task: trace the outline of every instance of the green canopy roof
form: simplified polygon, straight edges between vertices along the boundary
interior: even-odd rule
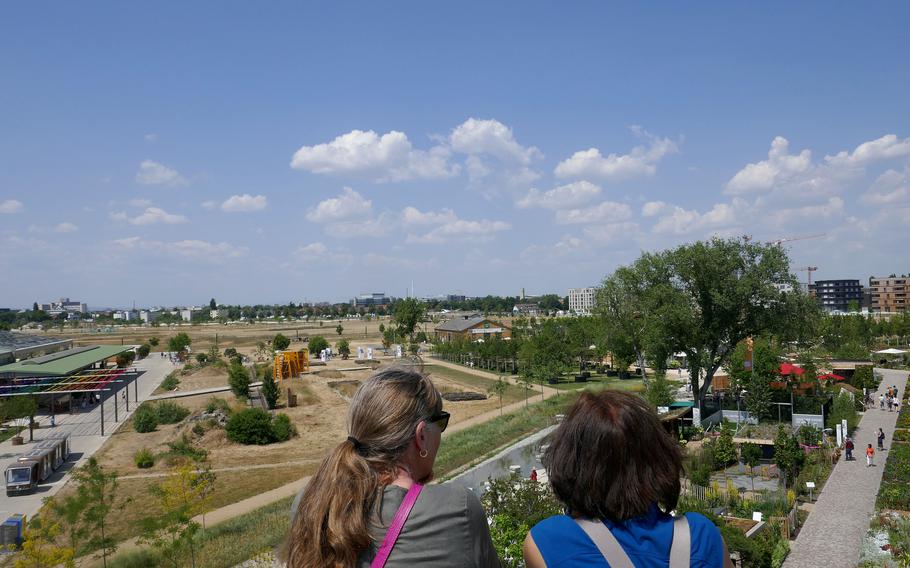
[[[86,368],[94,364],[132,349],[132,346],[106,346],[94,346],[80,347],[43,356],[25,360],[0,367],[0,375],[11,374],[18,376],[65,376]]]

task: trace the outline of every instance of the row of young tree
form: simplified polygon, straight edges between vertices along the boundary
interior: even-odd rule
[[[46,499],[41,512],[30,520],[24,532],[23,547],[14,555],[14,567],[19,568],[48,568],[58,566],[74,567],[76,557],[95,553],[105,567],[118,546],[111,521],[115,511],[130,506],[131,500],[121,495],[117,474],[104,469],[95,458],[91,456],[83,466],[73,471],[72,475],[75,491]],[[182,466],[159,482],[148,487],[156,502],[155,510],[140,520],[141,533],[140,542],[150,545],[162,560],[175,567],[190,565],[195,567],[199,530],[204,531],[204,515],[208,510],[217,475],[207,466],[198,468],[188,464]],[[195,520],[200,514],[202,523]]]

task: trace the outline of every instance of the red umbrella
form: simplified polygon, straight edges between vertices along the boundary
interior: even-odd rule
[[[820,380],[825,380],[842,381],[847,379],[842,376],[832,373],[821,375],[817,378]]]
[[[780,364],[779,375],[803,375],[805,371],[799,366],[784,362]]]

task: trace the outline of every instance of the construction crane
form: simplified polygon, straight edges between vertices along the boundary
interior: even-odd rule
[[[798,270],[802,272],[803,271],[807,272],[808,274],[808,285],[811,286],[812,284],[812,273],[817,270],[818,270],[818,266],[806,266],[808,267],[799,268]]]
[[[781,246],[782,244],[796,241],[812,239],[819,238],[826,236],[826,233],[820,233],[822,234],[805,235],[793,237],[786,237],[766,242],[766,244],[770,245],[774,245]]]

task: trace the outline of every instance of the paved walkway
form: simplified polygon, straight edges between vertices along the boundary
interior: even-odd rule
[[[883,471],[898,413],[876,408],[866,411],[854,436],[856,460],[848,462],[842,459],[836,465],[798,537],[791,545],[792,551],[784,564],[784,568],[814,568],[822,566],[826,568],[851,568],[857,566],[862,540],[868,529]],[[907,381],[907,371],[875,369],[883,375],[879,393],[896,384],[901,394]],[[886,436],[884,452],[876,452],[875,467],[867,467],[865,461],[865,448],[870,442],[877,449],[875,434],[879,427],[884,429]]]
[[[30,517],[38,512],[44,498],[51,496],[61,489],[69,478],[68,474],[73,468],[81,466],[85,460],[96,452],[102,445],[131,415],[138,405],[134,399],[134,392],[138,392],[139,402],[144,401],[169,373],[176,368],[169,360],[154,354],[136,362],[134,366],[142,373],[137,380],[137,386],[129,385],[130,400],[128,412],[123,397],[109,396],[105,402],[105,434],[101,436],[101,412],[100,405],[73,414],[57,413],[55,427],[43,427],[35,430],[33,443],[28,442],[21,446],[13,446],[11,440],[0,443],[0,471],[4,471],[7,466],[16,461],[23,454],[31,450],[35,444],[53,434],[65,433],[70,435],[71,454],[68,462],[40,484],[34,493],[24,495],[8,496],[0,493],[0,511],[22,513]],[[37,415],[35,419],[45,426],[49,424],[49,415]],[[114,422],[114,404],[118,407],[118,421]],[[27,429],[23,434],[28,439]]]

